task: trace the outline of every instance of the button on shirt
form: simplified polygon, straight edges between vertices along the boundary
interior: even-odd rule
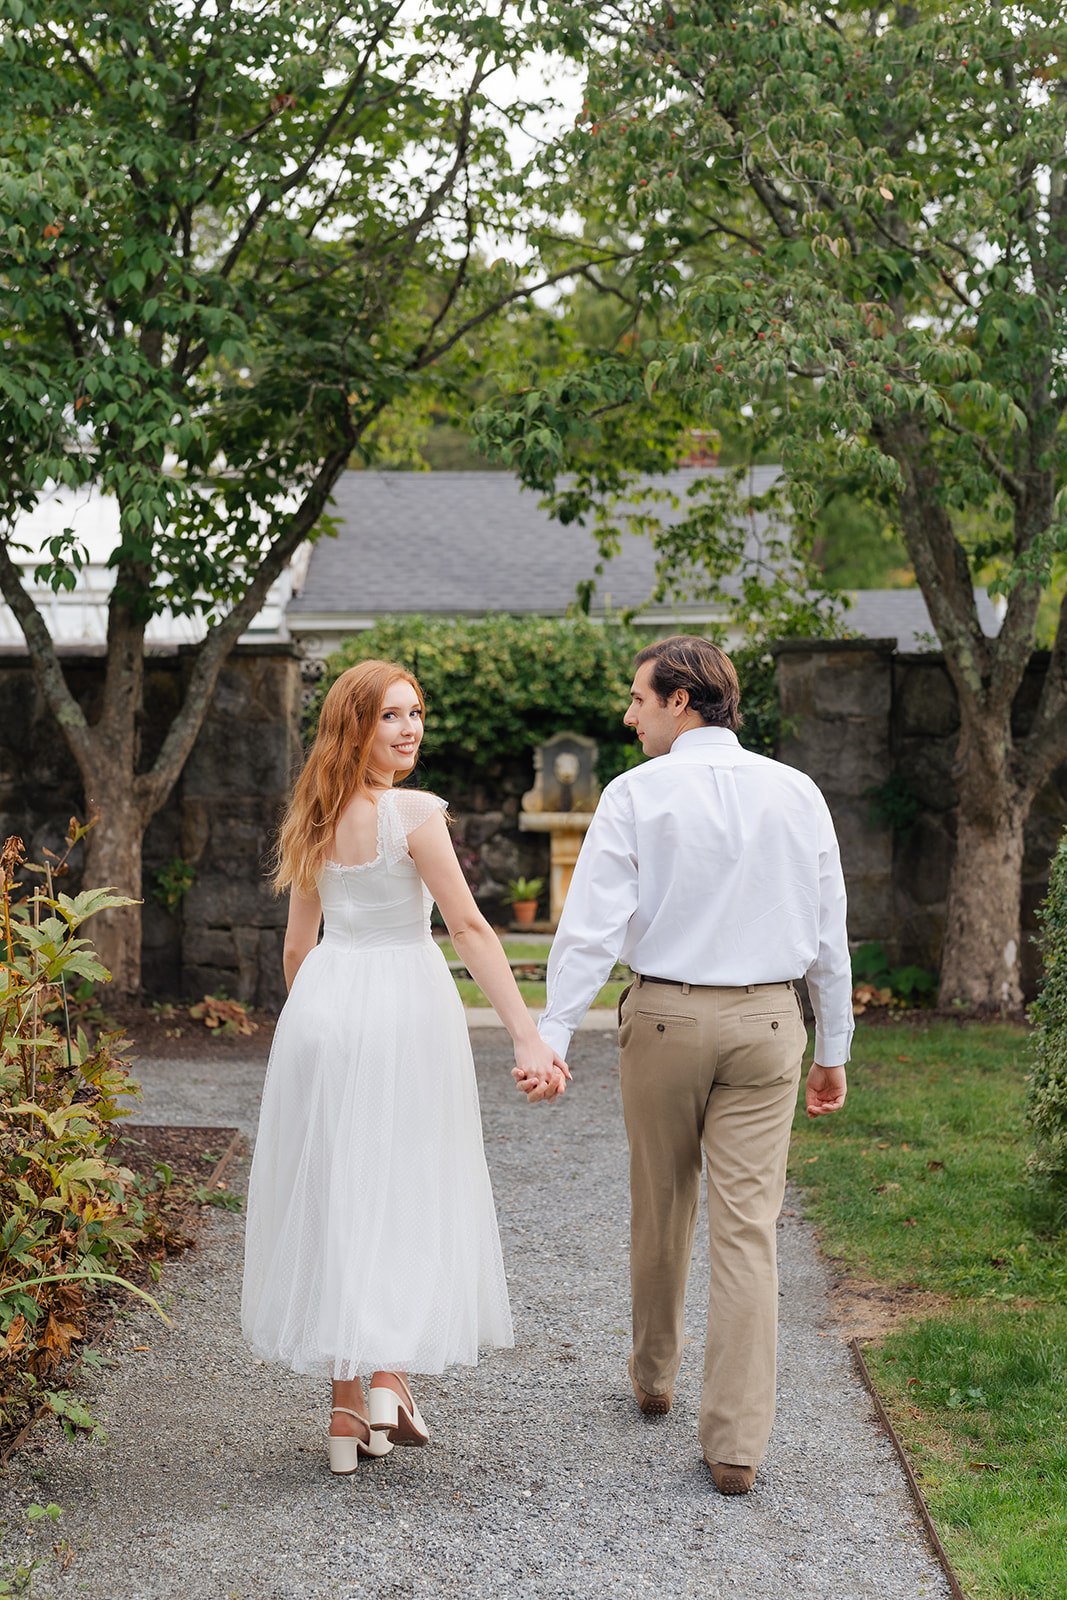
[[[699,985],[740,986],[806,978],[816,1021],[815,1060],[828,1067],[847,1063],[853,1027],[845,890],[833,822],[821,792],[804,773],[741,748],[734,732],[702,726],[680,734],[669,752],[616,778],[605,788],[582,847],[548,964],[546,1009],[538,1026],[543,1039],[564,1055],[572,1034],[619,958],[640,974]]]

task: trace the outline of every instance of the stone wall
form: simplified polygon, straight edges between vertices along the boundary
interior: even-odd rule
[[[296,655],[288,646],[253,646],[235,649],[222,672],[206,720],[174,793],[147,829],[144,848],[143,980],[147,998],[190,998],[221,989],[246,1002],[276,1010],[285,994],[280,957],[287,905],[274,897],[266,882],[267,854],[299,755],[300,671]],[[84,816],[84,802],[77,768],[41,696],[25,657],[0,658],[0,835],[22,834],[31,859],[39,859],[42,846],[59,849],[70,815]],[[182,652],[147,661],[142,737],[144,765],[153,759],[179,700],[191,658]],[[174,912],[163,909],[151,896],[156,873],[176,856],[193,863],[195,883]],[[98,656],[65,659],[66,678],[91,719],[105,664]],[[80,887],[81,860],[72,859],[71,889]]]
[[[545,879],[545,903],[549,874],[549,841],[546,835],[519,833],[518,822],[522,795],[531,788],[534,776],[532,754],[525,761],[502,764],[482,782],[467,785],[460,774],[442,773],[435,781],[425,780],[448,802],[454,843],[466,876],[485,915],[496,925],[507,925],[512,914],[501,898],[509,881],[520,877]]]
[[[940,655],[898,655],[892,639],[828,642],[790,641],[777,648],[779,686],[785,723],[780,758],[810,774],[826,794],[838,830],[849,893],[853,943],[879,941],[893,961],[937,968],[954,839],[953,765],[958,728],[955,695]],[[284,995],[281,954],[287,904],[270,893],[265,874],[271,841],[300,753],[301,674],[298,659],[287,647],[263,645],[236,649],[220,677],[207,719],[175,792],[147,830],[144,858],[143,984],[148,998],[189,999],[220,990],[260,1007],[276,1010]],[[34,860],[45,845],[58,850],[70,816],[84,811],[78,771],[22,657],[0,658],[0,834],[21,833]],[[521,796],[533,781],[532,759],[493,772],[485,783],[466,784],[461,771],[436,783],[449,805],[460,859],[490,920],[508,920],[500,896],[508,878],[548,876],[548,839],[517,831]],[[1044,895],[1050,859],[1067,821],[1067,766],[1039,794],[1027,830],[1023,893],[1023,964],[1026,992],[1033,993],[1037,973],[1034,910]],[[143,738],[145,764],[153,758],[180,697],[190,658],[182,653],[148,660]],[[917,796],[921,809],[911,829],[898,831],[873,816],[870,794],[895,777]],[[194,864],[195,882],[175,913],[164,910],[151,896],[156,873],[176,856]],[[101,658],[81,657],[63,663],[73,690],[91,717],[104,672]],[[1015,706],[1016,732],[1025,732],[1048,662],[1035,655]],[[75,859],[71,887],[77,887],[80,862]]]
[[[815,643],[797,640],[776,647],[780,693],[785,725],[779,757],[809,774],[825,792],[838,832],[849,895],[849,933],[853,943],[880,942],[894,963],[938,967],[950,870],[954,853],[956,792],[952,773],[960,721],[954,689],[940,654],[897,654],[894,640],[856,640]],[[1050,860],[1067,822],[1067,765],[1058,770],[1037,797],[1026,831],[1022,905],[1023,939],[1021,960],[1025,993],[1034,995],[1039,970],[1035,910],[1046,892]],[[920,803],[912,826],[896,830],[874,816],[869,790],[883,787],[892,777],[902,782]],[[1026,733],[1048,664],[1047,655],[1036,654],[1015,702],[1013,724],[1016,735]]]

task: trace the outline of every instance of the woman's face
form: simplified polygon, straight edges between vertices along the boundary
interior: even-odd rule
[[[405,775],[413,769],[423,734],[422,710],[416,692],[408,682],[399,678],[387,689],[372,740],[369,765],[371,774],[387,785],[391,784],[396,773]]]

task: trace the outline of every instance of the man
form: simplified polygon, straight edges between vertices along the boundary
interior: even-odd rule
[[[630,1153],[633,1338],[630,1377],[642,1413],[668,1412],[684,1343],[684,1303],[698,1203],[703,1150],[707,1158],[711,1275],[699,1438],[717,1488],[724,1494],[748,1493],[765,1453],[774,1415],[777,1314],[776,1222],[782,1203],[789,1136],[806,1037],[795,980],[805,976],[816,1022],[815,1059],[805,1086],[809,1117],[842,1107],[853,1022],[844,887],[833,824],[821,793],[806,775],[740,747],[739,685],[730,659],[710,641],[681,635],[640,651],[624,723],[634,728],[649,761],[607,785],[582,848],[552,951],[541,1035],[563,1058],[575,1028],[620,956],[637,975],[620,1003],[620,1075]],[[539,1098],[555,1098],[550,1087],[519,1084]]]

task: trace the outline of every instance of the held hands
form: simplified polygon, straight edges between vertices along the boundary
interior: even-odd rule
[[[835,1112],[843,1107],[847,1093],[846,1072],[844,1066],[829,1068],[814,1063],[810,1069],[807,1077],[805,1095],[807,1115],[811,1118]]]
[[[525,1094],[530,1104],[543,1100],[550,1103],[565,1092],[565,1082],[571,1080],[571,1074],[564,1060],[544,1041],[536,1037],[531,1043],[515,1044],[516,1066],[511,1070],[518,1089]]]

